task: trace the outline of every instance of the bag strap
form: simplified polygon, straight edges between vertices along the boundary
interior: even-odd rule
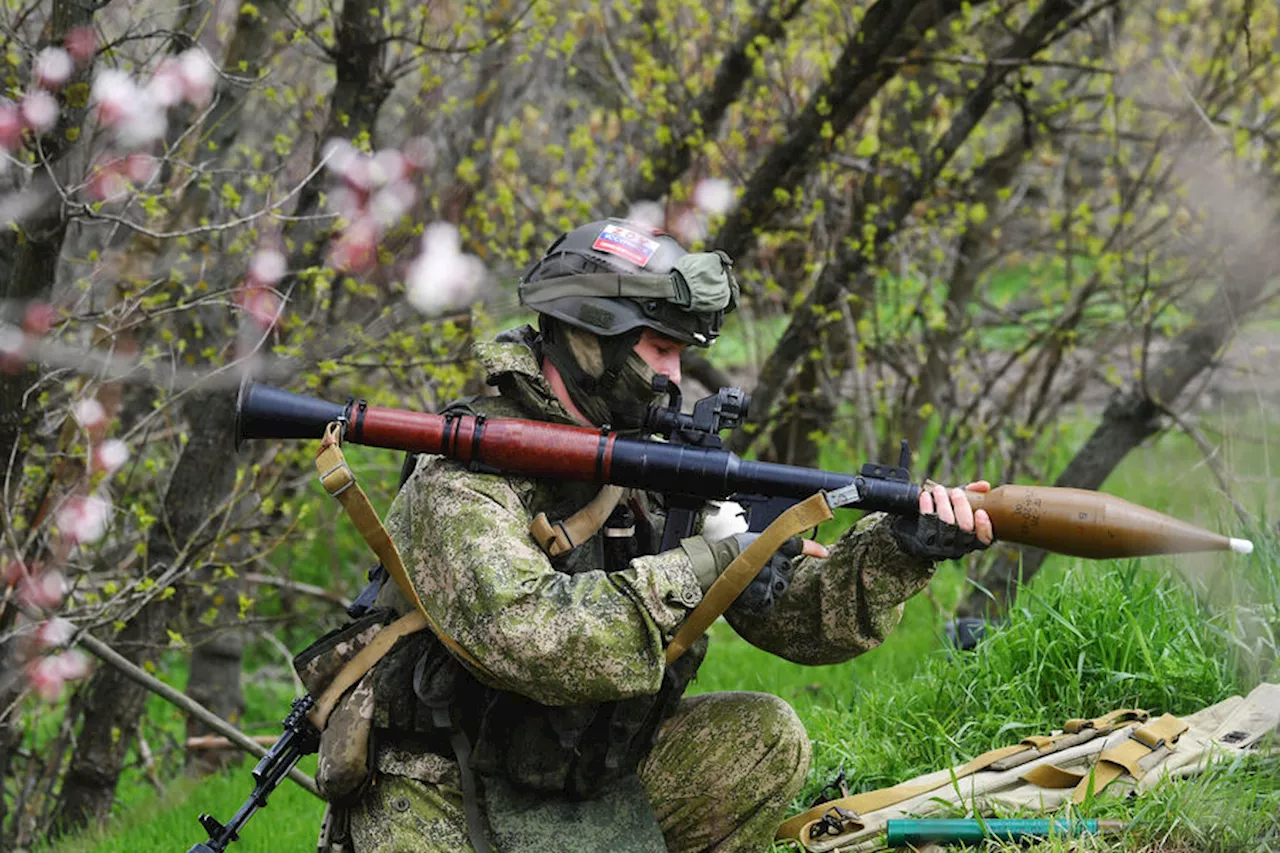
[[[681,625],[666,651],[666,662],[669,666],[684,653],[737,598],[785,541],[833,517],[824,492],[819,492],[782,513],[745,549],[731,562],[704,595],[702,599]]]
[[[1024,752],[1013,755],[994,763],[989,769],[1002,772],[1107,734],[1122,726],[1135,722],[1146,722],[1150,715],[1141,709],[1119,709],[1093,719],[1075,718],[1065,721],[1061,734],[1053,735],[1035,735],[1024,738],[1021,742],[1029,748]]]
[[[425,623],[450,652],[478,673],[487,674],[487,669],[469,652],[455,640],[448,636],[425,608],[407,573],[398,550],[383,525],[366,494],[360,486],[341,449],[341,425],[334,421],[327,427],[315,462],[319,478],[329,495],[340,502],[362,537],[375,553],[396,582],[402,592],[421,614]]]
[[[1083,774],[1072,795],[1073,803],[1080,804],[1091,794],[1096,795],[1117,779],[1126,774],[1136,780],[1142,778],[1146,771],[1139,762],[1155,753],[1166,753],[1172,751],[1181,735],[1189,729],[1189,725],[1178,717],[1166,713],[1159,718],[1132,732],[1127,739],[1100,754],[1098,760],[1090,773]]]
[[[421,610],[413,610],[385,627],[360,651],[342,666],[316,701],[308,716],[319,731],[323,731],[329,716],[347,690],[356,685],[370,669],[390,651],[400,637],[415,633],[428,625],[425,615]]]

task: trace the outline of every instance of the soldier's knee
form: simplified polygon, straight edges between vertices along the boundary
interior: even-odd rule
[[[811,754],[811,745],[806,729],[793,708],[785,700],[770,694],[751,694],[751,711],[757,717],[757,729],[766,748],[774,759],[771,763],[775,766],[789,769],[788,780],[798,791],[808,772]]]

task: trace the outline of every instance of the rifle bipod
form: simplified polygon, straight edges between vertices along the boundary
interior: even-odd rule
[[[316,752],[319,746],[319,733],[306,716],[315,703],[310,695],[294,700],[290,712],[282,724],[284,732],[251,772],[256,782],[254,791],[227,824],[222,824],[210,814],[201,813],[198,820],[209,836],[207,841],[193,845],[187,853],[224,853],[229,845],[237,839],[240,829],[259,808],[265,807],[269,796],[303,756]]]

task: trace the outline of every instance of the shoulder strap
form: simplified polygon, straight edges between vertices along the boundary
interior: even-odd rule
[[[726,611],[786,540],[833,517],[825,495],[819,492],[790,508],[773,521],[752,543],[737,556],[714,582],[694,609],[680,626],[666,650],[666,661],[668,666],[677,659]]]
[[[421,612],[427,626],[453,654],[477,672],[484,674],[488,672],[473,655],[443,631],[427,611],[408,576],[398,551],[344,457],[340,447],[341,429],[335,422],[327,427],[316,461],[317,470],[321,483],[329,494],[340,502],[362,537],[376,554],[409,601]]]

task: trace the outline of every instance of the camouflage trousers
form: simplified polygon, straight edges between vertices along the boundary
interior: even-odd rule
[[[697,851],[763,851],[769,848],[776,828],[806,778],[810,757],[810,743],[805,729],[789,705],[769,693],[710,693],[683,699],[675,715],[665,722],[657,744],[638,771],[670,851],[681,853]],[[345,815],[352,853],[472,853],[459,790],[447,782],[431,782],[383,772]]]

